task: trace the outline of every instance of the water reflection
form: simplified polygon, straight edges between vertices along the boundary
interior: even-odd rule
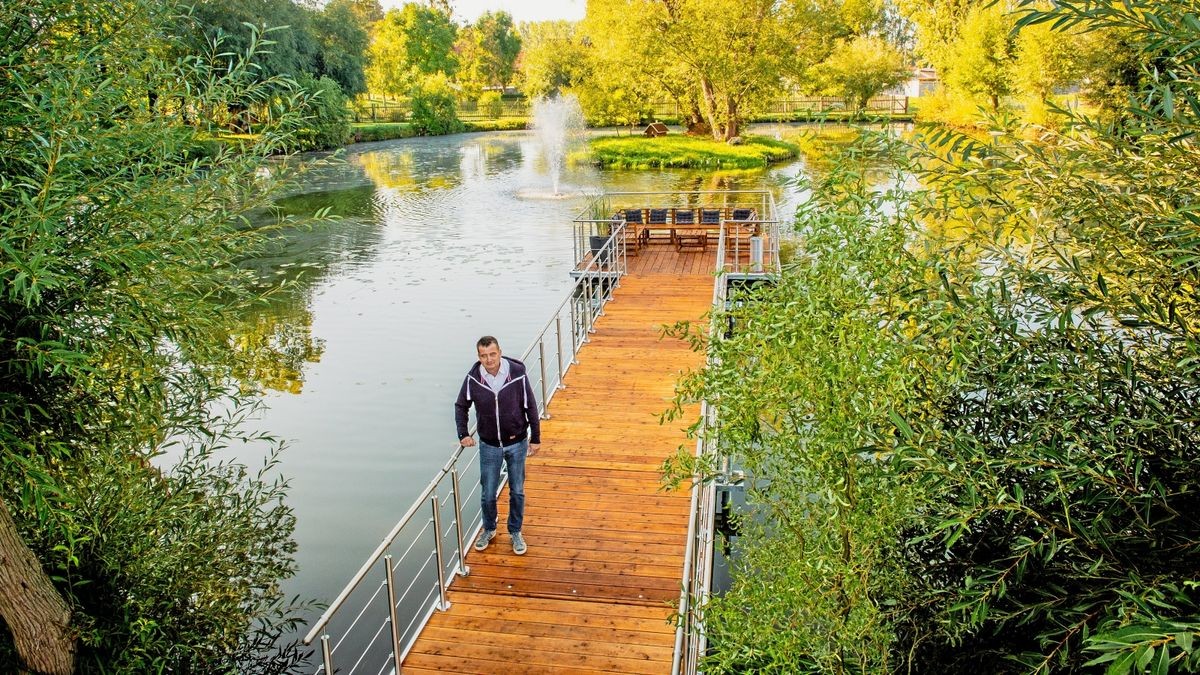
[[[288,591],[329,601],[452,452],[455,436],[451,406],[463,373],[473,360],[473,340],[485,333],[497,335],[506,354],[519,355],[570,287],[571,220],[589,200],[582,194],[565,200],[522,200],[520,191],[551,186],[531,134],[508,132],[372,143],[352,147],[339,162],[313,167],[300,191],[280,203],[285,213],[307,214],[326,207],[339,219],[321,226],[285,231],[269,254],[254,263],[264,275],[287,282],[291,290],[248,322],[245,340],[278,340],[287,345],[287,363],[263,365],[258,371],[273,388],[258,425],[288,442],[283,469],[291,481],[290,501],[296,509],[299,573]],[[776,194],[783,218],[791,219],[797,197],[787,184],[805,168],[803,160],[767,171],[601,171],[588,165],[567,166],[562,179],[565,191],[680,191],[771,188]]]

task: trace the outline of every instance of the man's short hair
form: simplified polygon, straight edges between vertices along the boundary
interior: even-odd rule
[[[497,338],[493,337],[495,336],[488,335],[480,337],[476,344],[477,349],[488,347],[494,345],[499,346]]]

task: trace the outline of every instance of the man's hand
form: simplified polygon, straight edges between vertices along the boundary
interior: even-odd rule
[[[534,444],[530,443],[528,449],[527,456],[532,456],[537,453],[540,448],[540,444]]]
[[[460,445],[465,447],[469,447],[474,446],[476,442],[472,436],[468,436],[460,439]]]

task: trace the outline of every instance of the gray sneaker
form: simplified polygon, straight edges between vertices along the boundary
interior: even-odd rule
[[[516,555],[525,555],[527,548],[523,535],[519,532],[516,532],[509,535],[511,536],[513,551]]]
[[[495,538],[497,533],[496,530],[482,530],[474,545],[475,550],[480,551],[487,549],[491,541]]]

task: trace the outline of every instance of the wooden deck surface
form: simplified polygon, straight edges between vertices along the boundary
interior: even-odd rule
[[[542,421],[542,450],[527,462],[525,535],[529,549],[525,556],[515,556],[503,526],[507,513],[507,494],[499,497],[500,534],[487,551],[468,553],[469,576],[455,579],[449,594],[450,610],[435,613],[404,662],[403,673],[670,673],[675,631],[669,618],[680,593],[690,502],[687,491],[660,492],[660,464],[681,445],[690,445],[682,428],[699,413],[696,409],[679,422],[663,425],[656,417],[668,407],[678,374],[699,365],[703,358],[682,341],[660,338],[661,326],[681,320],[700,320],[711,305],[714,252],[676,252],[673,246],[652,245],[630,260],[630,270],[565,381],[549,407],[552,418]]]

